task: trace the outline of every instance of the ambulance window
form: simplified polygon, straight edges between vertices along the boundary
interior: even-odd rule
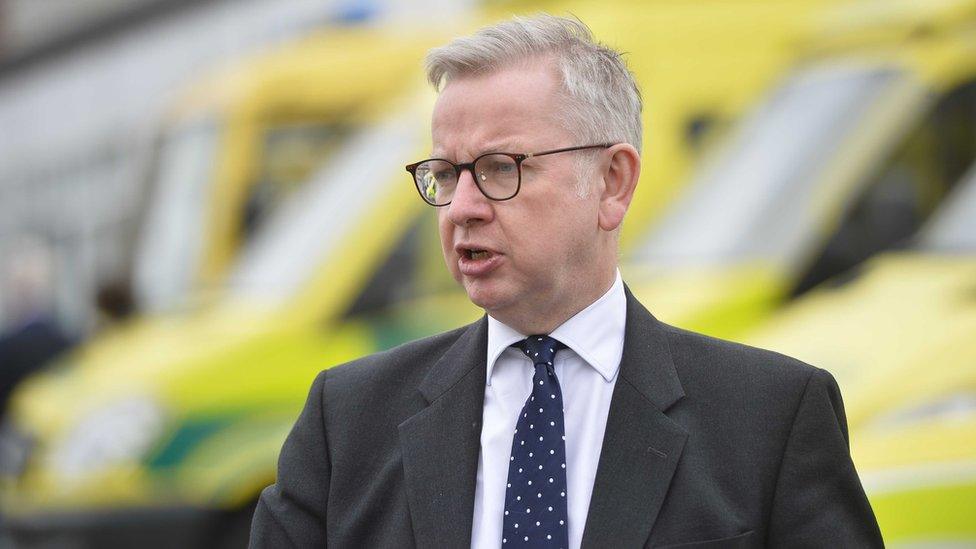
[[[403,235],[397,244],[375,272],[344,316],[347,318],[377,312],[396,302],[414,297],[419,244],[422,224],[418,218]]]
[[[213,161],[219,134],[216,124],[210,119],[179,127],[165,135],[160,143],[150,203],[140,245],[137,249],[134,284],[137,298],[141,305],[151,310],[166,309],[182,298],[192,285],[199,264],[211,194],[210,180],[213,174]]]
[[[967,176],[947,198],[923,229],[918,240],[917,247],[922,250],[939,252],[972,253],[976,252],[976,162]]]
[[[638,251],[640,258],[665,268],[728,261],[761,260],[776,263],[789,263],[805,245],[815,226],[822,221],[808,209],[810,198],[817,190],[819,168],[833,155],[844,138],[858,128],[870,106],[892,88],[904,81],[904,75],[894,70],[839,66],[823,66],[803,70],[791,76],[741,124],[725,149],[708,161]]]
[[[417,145],[409,138],[416,134],[415,126],[404,124],[405,115],[362,127],[340,145],[341,149],[326,166],[321,166],[309,180],[296,189],[274,209],[273,213],[243,249],[228,278],[232,294],[244,299],[275,303],[294,298],[312,281],[328,261],[339,261],[336,255],[353,241],[365,217],[379,215],[376,198],[394,184],[403,185],[403,161]],[[414,209],[420,210],[420,203],[414,203]]]
[[[278,125],[270,128],[264,134],[257,164],[255,183],[249,187],[244,205],[245,211],[240,218],[242,223],[241,232],[245,240],[257,230],[275,208],[296,189],[309,180],[312,174],[330,158],[341,142],[349,136],[352,130],[351,126],[341,122],[328,124],[304,122]]]
[[[847,210],[838,228],[831,236],[826,246],[793,290],[793,295],[798,295],[828,279],[849,270],[871,256],[885,249],[906,245],[950,189],[959,181],[976,158],[976,82],[970,82],[942,96],[887,159],[878,167],[864,191],[851,208]],[[843,283],[845,278],[837,278],[836,283]]]
[[[380,313],[394,305],[423,296],[441,294],[458,288],[443,265],[436,229],[436,217],[425,209],[411,224],[391,252],[377,268],[357,298],[344,315],[345,318]]]

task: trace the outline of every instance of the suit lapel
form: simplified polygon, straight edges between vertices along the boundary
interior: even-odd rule
[[[470,545],[486,374],[487,320],[483,318],[463,332],[456,342],[433,366],[419,388],[429,405],[399,425],[399,438],[402,451],[407,495],[417,547],[458,547]]]
[[[582,542],[582,547],[644,546],[669,487],[688,434],[664,413],[667,409],[684,396],[662,327],[626,288],[627,308],[624,349],[617,381],[614,388],[606,429]]]

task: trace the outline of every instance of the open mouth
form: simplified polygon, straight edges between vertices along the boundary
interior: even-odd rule
[[[472,249],[466,249],[464,253],[468,259],[478,260],[481,259],[486,259],[490,256],[490,252],[484,250]]]
[[[500,266],[503,254],[492,250],[475,247],[470,247],[462,245],[458,245],[455,250],[459,254],[458,263],[459,272],[463,275],[469,277],[480,277],[485,276],[492,272]]]

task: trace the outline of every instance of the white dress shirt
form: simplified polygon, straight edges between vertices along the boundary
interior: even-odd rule
[[[557,353],[553,365],[562,390],[565,428],[569,548],[580,547],[601,450],[612,395],[622,355],[626,312],[626,299],[619,270],[613,285],[603,296],[554,330],[550,335],[569,347]],[[528,337],[488,315],[487,372],[472,532],[472,548],[497,549],[501,547],[504,506],[509,463],[517,417],[531,392],[534,365],[524,354],[510,345]]]

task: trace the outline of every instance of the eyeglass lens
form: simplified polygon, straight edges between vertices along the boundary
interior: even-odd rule
[[[515,195],[519,186],[519,167],[514,159],[504,154],[490,154],[479,157],[474,163],[473,174],[476,184],[487,197],[497,200],[505,200]],[[425,200],[432,205],[444,205],[452,201],[458,183],[459,175],[457,168],[449,162],[435,159],[426,161],[417,165],[415,171],[415,182]]]

